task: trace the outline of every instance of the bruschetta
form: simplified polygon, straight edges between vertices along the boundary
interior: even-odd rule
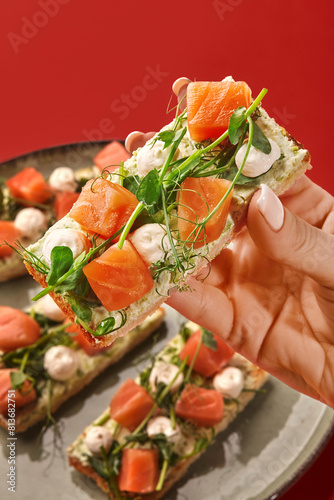
[[[194,82],[189,84],[187,92],[187,110],[177,114],[174,120],[134,153],[119,169],[104,170],[99,178],[87,183],[70,212],[53,226],[36,244],[30,246],[23,255],[28,270],[44,289],[38,297],[49,293],[67,316],[80,325],[88,341],[95,345],[106,346],[125,334],[159,307],[174,290],[188,290],[187,279],[198,272],[220,253],[244,224],[250,199],[261,184],[266,184],[279,195],[289,188],[310,166],[310,154],[267,114],[260,104],[266,93],[265,88],[254,100],[247,84],[228,77],[220,82]]]
[[[234,352],[218,337],[192,323],[187,323],[175,337],[153,358],[151,364],[135,379],[126,379],[107,402],[108,408],[80,434],[67,451],[70,465],[95,481],[110,498],[120,500],[134,497],[138,499],[156,500],[162,497],[186,472],[191,463],[198,458],[214,440],[216,435],[228,426],[260,390],[267,379],[268,374]]]

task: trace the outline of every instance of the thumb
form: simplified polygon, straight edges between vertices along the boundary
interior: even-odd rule
[[[320,284],[326,287],[334,288],[334,236],[313,226],[297,216],[284,207],[279,199],[267,185],[261,185],[260,189],[253,197],[248,210],[247,224],[250,235],[257,246],[269,257],[280,263],[288,265],[312,278]]]

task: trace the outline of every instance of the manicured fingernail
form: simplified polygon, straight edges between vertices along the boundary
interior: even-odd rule
[[[282,203],[272,190],[265,184],[261,184],[261,194],[257,202],[258,209],[270,227],[273,231],[278,232],[282,228],[284,221],[284,209]]]
[[[173,84],[172,89],[175,95],[178,97],[183,87],[187,86],[191,81],[191,80],[185,77],[179,77]]]
[[[133,131],[126,137],[125,142],[125,147],[129,153],[132,153],[135,148],[136,150],[136,147],[134,147],[135,144],[138,140],[140,138],[144,135],[142,132],[138,131]]]

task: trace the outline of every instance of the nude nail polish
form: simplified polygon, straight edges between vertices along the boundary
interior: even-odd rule
[[[129,133],[125,140],[125,147],[129,153],[132,153],[134,146],[135,141],[139,138],[143,136],[143,133],[139,131],[134,131],[130,133]]]
[[[282,228],[284,221],[284,209],[282,203],[272,190],[265,184],[261,184],[261,194],[257,202],[257,205],[260,212],[269,226],[273,231],[278,232]]]
[[[191,80],[185,77],[179,77],[173,84],[172,89],[175,95],[178,96],[183,88],[188,85],[191,81]]]

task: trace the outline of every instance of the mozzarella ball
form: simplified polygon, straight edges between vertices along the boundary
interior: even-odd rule
[[[221,372],[216,375],[213,380],[213,385],[216,390],[223,394],[224,397],[229,398],[237,398],[240,394],[244,386],[244,378],[243,373],[240,369],[231,366],[226,368]]]
[[[70,348],[63,345],[56,345],[47,350],[44,359],[44,368],[49,374],[52,379],[59,381],[63,381],[67,380],[73,376],[77,370],[79,366],[79,358],[77,352]]]
[[[71,168],[67,167],[57,167],[52,173],[49,179],[49,185],[56,191],[66,191],[75,192],[78,184],[76,180],[74,172]]]
[[[159,416],[149,420],[146,430],[149,437],[152,437],[158,434],[164,434],[170,443],[175,443],[180,437],[180,428],[176,423],[174,429],[171,421],[169,418],[163,416]]]
[[[72,250],[74,259],[80,255],[83,251],[87,251],[89,249],[90,245],[89,241],[84,234],[78,231],[70,229],[56,229],[49,233],[46,238],[43,244],[43,257],[45,262],[49,267],[51,264],[51,252],[54,247],[59,246],[67,246]]]
[[[107,428],[100,426],[94,426],[89,429],[85,437],[85,443],[89,450],[93,455],[100,456],[102,455],[101,450],[101,446],[108,454],[113,441],[113,437],[111,433]]]
[[[129,237],[130,240],[144,261],[149,266],[153,263],[163,259],[166,251],[171,247],[164,227],[154,223],[144,225],[133,232]]]
[[[194,450],[196,444],[196,440],[193,436],[189,435],[185,435],[181,433],[179,438],[175,444],[174,449],[175,453],[176,453],[181,456],[186,456],[191,454]]]
[[[270,169],[274,162],[280,158],[281,154],[280,149],[277,143],[273,140],[269,139],[271,146],[271,151],[268,155],[257,149],[252,145],[249,152],[247,159],[241,173],[245,176],[253,178],[265,173]],[[240,169],[246,152],[247,147],[247,143],[244,143],[236,154],[235,162],[238,169]]]
[[[60,322],[65,320],[66,316],[63,312],[53,300],[50,295],[46,295],[38,300],[34,307],[34,311],[43,315],[53,321]]]
[[[164,149],[165,144],[163,141],[157,140],[153,145],[149,144],[139,150],[137,154],[137,168],[140,175],[144,176],[150,171],[154,169],[160,170],[165,162],[169,154],[170,150],[170,146]]]
[[[23,236],[32,239],[37,239],[46,231],[47,227],[47,219],[45,214],[41,210],[34,208],[23,208],[16,216],[14,222],[15,227],[20,231]]]
[[[161,382],[165,384],[166,386],[170,384],[176,375],[179,370],[178,366],[170,363],[160,362],[155,364],[151,371],[149,379],[150,384],[153,391],[156,391],[157,385]],[[183,374],[179,373],[177,377],[173,383],[171,387],[171,393],[177,390],[183,382],[184,378]]]

